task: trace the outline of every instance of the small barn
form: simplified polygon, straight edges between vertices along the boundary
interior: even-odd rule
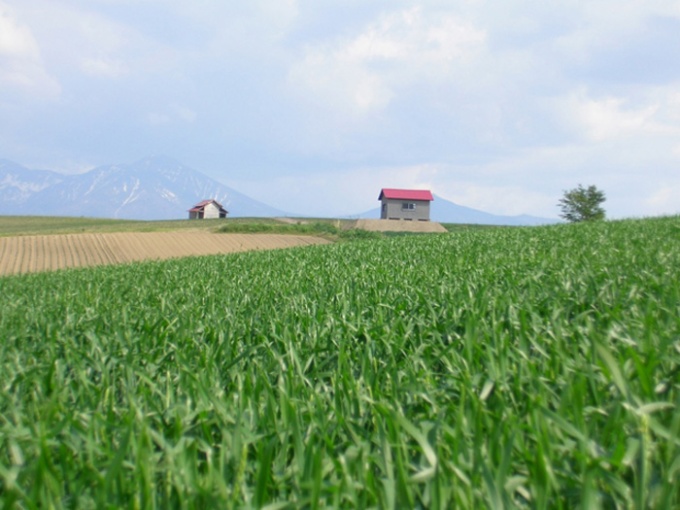
[[[381,202],[381,219],[407,220],[416,221],[430,221],[430,202],[435,200],[430,190],[415,190],[401,189],[383,188],[378,198]]]
[[[200,202],[190,209],[189,210],[189,219],[210,219],[225,218],[227,217],[228,211],[219,203],[213,199],[208,199]]]

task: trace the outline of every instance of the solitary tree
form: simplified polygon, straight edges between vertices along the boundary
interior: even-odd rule
[[[559,201],[558,206],[562,209],[561,217],[570,222],[592,221],[605,219],[605,210],[600,206],[605,200],[605,194],[593,185],[586,188],[579,184],[578,187],[564,192],[564,196]]]

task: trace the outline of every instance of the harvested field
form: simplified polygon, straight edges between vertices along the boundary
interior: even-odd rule
[[[412,232],[435,233],[446,233],[447,231],[440,223],[428,221],[385,220],[381,219],[376,220],[368,219],[357,220],[355,228],[369,231],[386,232]]]
[[[79,267],[123,263],[152,259],[158,259],[259,250],[285,248],[304,245],[329,243],[329,241],[317,237],[297,235],[269,234],[216,234],[204,231],[178,231],[174,232],[141,232],[97,233],[8,237],[0,238],[0,275],[54,270],[72,267]]]

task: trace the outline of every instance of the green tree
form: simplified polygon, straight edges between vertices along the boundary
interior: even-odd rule
[[[605,193],[592,184],[586,188],[579,184],[577,188],[565,191],[558,204],[562,211],[560,215],[562,218],[570,222],[592,221],[605,219],[605,210],[600,206],[605,200]]]

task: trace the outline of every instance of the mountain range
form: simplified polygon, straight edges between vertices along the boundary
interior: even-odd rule
[[[81,174],[67,175],[48,170],[29,169],[11,161],[0,159],[0,215],[78,216],[145,220],[184,219],[190,207],[207,198],[214,198],[229,211],[229,217],[282,217],[294,215],[262,203],[218,182],[204,174],[167,157],[152,156],[133,163],[100,166]],[[557,220],[530,216],[499,216],[459,205],[436,196],[431,208],[431,216],[434,221],[453,223],[507,225],[532,225],[553,223]],[[351,217],[356,218],[379,218],[381,209],[377,208]]]
[[[80,216],[144,220],[181,219],[188,218],[187,210],[195,204],[206,198],[213,198],[225,206],[232,217],[267,217],[284,216],[288,213],[262,203],[220,183],[197,171],[169,158],[156,156],[146,158],[131,164],[124,164],[100,166],[81,174],[67,175],[45,170],[32,170],[6,160],[0,160],[0,215],[11,215]]]

